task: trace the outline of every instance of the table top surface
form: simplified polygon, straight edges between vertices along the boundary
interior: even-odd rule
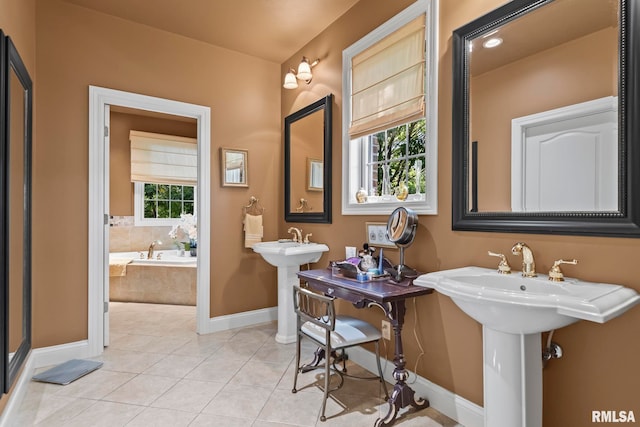
[[[299,278],[308,282],[312,285],[319,284],[325,287],[334,287],[347,292],[359,294],[367,298],[380,303],[388,302],[415,297],[432,293],[434,289],[418,286],[411,284],[407,286],[407,282],[400,284],[394,283],[390,278],[384,278],[362,281],[333,274],[331,269],[319,269],[315,270],[300,271],[297,274]]]

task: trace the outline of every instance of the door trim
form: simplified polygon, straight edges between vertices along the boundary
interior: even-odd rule
[[[211,142],[210,107],[203,106],[89,85],[89,185],[88,228],[88,334],[89,354],[93,356],[101,354],[104,348],[104,319],[103,315],[104,299],[103,290],[106,264],[105,259],[104,215],[108,213],[108,165],[105,161],[108,155],[104,140],[104,112],[107,104],[192,118],[197,119],[198,149],[198,178],[197,182],[198,202],[198,252],[208,256],[199,256],[197,260],[197,275],[196,332],[201,333],[207,330],[210,320],[210,224]]]

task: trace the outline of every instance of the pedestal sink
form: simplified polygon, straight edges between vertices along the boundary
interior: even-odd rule
[[[557,329],[581,320],[603,323],[618,316],[640,302],[640,296],[635,290],[612,284],[594,283],[568,278],[563,282],[551,282],[545,274],[534,278],[523,278],[518,272],[507,275],[498,274],[495,270],[477,267],[466,267],[424,274],[413,281],[415,285],[432,288],[449,297],[467,314],[483,325],[484,389],[485,427],[542,426],[542,381],[541,332]]]
[[[329,250],[328,245],[316,243],[306,243],[270,241],[268,242],[260,242],[253,245],[253,250],[258,253],[270,264],[277,267],[278,281],[278,330],[275,338],[277,342],[285,344],[295,342],[296,338],[296,320],[293,305],[293,285],[299,282],[296,273],[300,271],[300,265],[317,262],[323,253]]]

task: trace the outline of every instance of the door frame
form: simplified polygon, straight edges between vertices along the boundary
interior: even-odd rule
[[[88,214],[88,350],[90,355],[100,355],[104,348],[105,307],[104,294],[106,271],[108,268],[107,255],[108,241],[105,237],[105,230],[109,221],[109,196],[108,192],[109,176],[109,148],[105,142],[105,110],[110,106],[119,106],[197,119],[197,129],[198,177],[197,181],[198,249],[199,254],[204,255],[197,258],[197,271],[196,332],[201,333],[205,331],[210,320],[210,228],[211,142],[210,107],[203,106],[89,85],[89,163]]]

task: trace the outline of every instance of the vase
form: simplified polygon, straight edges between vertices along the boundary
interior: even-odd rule
[[[190,250],[189,248],[190,254],[190,256],[194,257],[197,256],[197,241],[193,239],[191,239],[189,243],[190,245]]]
[[[357,192],[356,195],[356,199],[358,203],[365,203],[367,200],[368,199],[366,190],[364,188],[360,188]]]
[[[390,171],[390,165],[382,165],[381,167],[383,171],[382,190],[382,196],[386,196],[391,195]]]

